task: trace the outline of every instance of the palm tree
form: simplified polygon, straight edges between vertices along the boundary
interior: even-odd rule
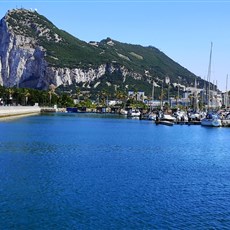
[[[115,96],[117,100],[124,100],[126,97],[125,92],[119,90],[117,91],[116,92]]]
[[[27,105],[29,96],[30,96],[30,93],[28,89],[25,89],[24,92],[25,101],[25,105]]]
[[[159,98],[161,102],[161,109],[163,109],[163,101],[165,94],[163,87],[163,82],[162,85],[161,92]]]
[[[103,90],[102,89],[101,94],[102,105],[108,106],[108,100],[109,92],[108,94],[107,90]]]
[[[81,91],[79,87],[77,88],[76,89],[76,93],[78,102],[79,104],[80,99]]]
[[[49,104],[51,107],[52,94],[54,93],[50,90],[48,91],[49,99]]]
[[[176,102],[176,106],[179,107],[179,98],[181,98],[177,95],[175,96]]]
[[[137,100],[138,95],[138,91],[135,87],[134,92],[133,98],[135,99],[136,102]]]
[[[51,107],[52,96],[55,92],[55,88],[56,88],[52,83],[49,87],[48,96],[49,94],[49,103]]]
[[[192,108],[196,110],[197,109],[196,106],[196,102],[197,98],[194,93],[193,93],[189,95],[190,104],[191,108]]]
[[[6,89],[7,95],[7,100],[9,103],[10,105],[12,102],[13,97],[12,96],[14,92],[14,89],[12,88],[8,88]]]
[[[5,103],[4,102],[5,96],[5,88],[2,86],[0,86],[0,96],[1,104]]]

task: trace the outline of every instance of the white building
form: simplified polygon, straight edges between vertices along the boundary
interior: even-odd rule
[[[142,91],[135,92],[133,91],[128,91],[128,97],[133,98],[134,98],[138,101],[140,101],[144,102],[145,97],[145,93]]]

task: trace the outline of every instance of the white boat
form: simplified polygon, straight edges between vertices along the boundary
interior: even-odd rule
[[[175,117],[177,122],[181,122],[179,121],[183,122],[187,122],[188,121],[188,117],[186,112],[184,111],[178,111],[174,113],[174,117]]]
[[[160,113],[159,116],[156,117],[155,123],[157,124],[161,124],[171,126],[175,123],[176,120],[177,119],[169,114],[166,114]]]
[[[140,117],[141,113],[140,110],[136,109],[131,109],[129,110],[127,115],[130,117]]]
[[[120,112],[121,115],[127,115],[128,113],[129,112],[124,109],[121,109]]]
[[[169,114],[163,114],[163,117],[162,115],[161,121],[164,121],[162,120],[166,121],[175,122],[176,120],[177,119],[173,116]]]
[[[151,112],[150,113],[142,114],[141,117],[142,120],[154,120],[152,121],[156,120],[156,114],[155,114]]]
[[[148,120],[156,120],[156,114],[152,113],[151,112],[148,116]]]
[[[217,127],[221,127],[222,125],[221,119],[220,119],[218,115],[214,114],[207,114],[207,116],[201,120],[201,124],[202,126]]]
[[[174,122],[173,121],[163,120],[156,120],[155,123],[156,125],[160,124],[169,126],[173,126]]]
[[[222,126],[226,127],[230,127],[230,113],[228,113],[223,117],[222,122]]]

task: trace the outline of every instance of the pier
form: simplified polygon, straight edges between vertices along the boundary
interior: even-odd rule
[[[175,124],[184,125],[200,125],[201,123],[201,121],[197,121],[196,120],[192,121],[176,121]]]
[[[45,108],[41,108],[40,111],[42,113],[52,113],[57,112],[57,109],[56,108],[48,107],[43,107]]]

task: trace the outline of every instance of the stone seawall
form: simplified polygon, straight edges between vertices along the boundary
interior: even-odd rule
[[[0,118],[16,116],[27,115],[35,114],[39,114],[41,112],[41,108],[37,106],[0,106]]]

